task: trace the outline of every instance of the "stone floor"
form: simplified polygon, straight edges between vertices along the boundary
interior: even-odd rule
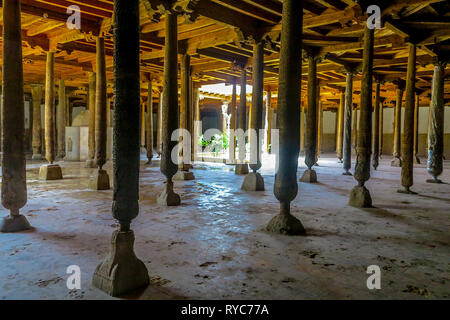
[[[156,198],[162,188],[163,177],[158,168],[142,165],[140,189],[140,215],[132,224],[136,237],[135,251],[148,268],[152,284],[144,291],[134,293],[124,298],[156,299],[175,298],[224,299],[413,299],[449,298],[450,292],[450,184],[426,184],[427,174],[424,164],[416,166],[414,189],[419,195],[398,194],[401,169],[389,167],[390,157],[385,155],[378,170],[374,171],[368,185],[376,209],[358,209],[347,206],[349,192],[355,184],[355,178],[341,175],[342,170],[333,155],[323,155],[319,162],[317,184],[299,183],[299,193],[292,205],[294,215],[301,219],[309,234],[304,237],[292,237],[270,234],[262,230],[279,209],[273,193],[273,165],[268,162],[262,171],[266,186],[266,192],[250,193],[239,190],[244,177],[235,175],[229,166],[221,164],[195,164],[195,181],[175,182],[175,188],[182,198],[182,206],[169,208],[156,205]],[[88,177],[96,169],[87,169],[79,162],[62,162],[64,181],[45,182],[37,180],[40,161],[27,164],[28,204],[22,210],[36,230],[14,234],[0,234],[0,299],[107,299],[111,298],[90,285],[91,277],[96,266],[109,251],[110,236],[116,225],[111,215],[112,190],[98,192],[87,189]],[[66,267],[77,264],[81,269],[82,290],[68,290],[66,286]],[[381,290],[367,290],[368,265],[377,265],[382,269]],[[450,182],[450,162],[446,162],[442,180]],[[298,178],[305,168],[301,158]],[[3,208],[0,216],[8,215]],[[105,168],[111,173],[109,163]]]

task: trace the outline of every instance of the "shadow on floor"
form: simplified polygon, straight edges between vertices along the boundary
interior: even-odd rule
[[[188,298],[173,292],[171,289],[166,288],[150,283],[151,284],[144,288],[142,288],[127,294],[119,297],[120,299],[129,300],[184,300]]]
[[[450,203],[450,199],[443,198],[422,194],[421,195],[420,193],[416,195],[418,196],[431,199],[436,200],[438,200]]]
[[[340,194],[344,196],[348,196],[350,195],[350,191],[349,190],[335,187],[332,186],[318,181],[318,182],[315,183],[315,185],[321,186],[326,188],[336,193]]]
[[[371,208],[362,208],[360,209],[364,211],[379,218],[390,219],[398,221],[407,222],[409,219],[399,215],[397,215],[385,209],[377,207],[373,207]]]

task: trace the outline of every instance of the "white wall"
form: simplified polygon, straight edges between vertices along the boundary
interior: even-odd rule
[[[384,134],[393,133],[394,115],[394,108],[384,108],[383,129]],[[427,134],[428,126],[428,119],[429,107],[421,106],[419,109],[419,134]],[[444,133],[450,133],[450,106],[444,107]],[[402,111],[401,127],[403,133],[404,121],[405,109],[403,106]]]
[[[336,124],[336,118],[337,112],[325,111],[323,113],[323,133],[326,134],[335,134]]]

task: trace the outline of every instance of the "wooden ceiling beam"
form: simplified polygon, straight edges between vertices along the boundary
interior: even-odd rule
[[[395,14],[396,15],[404,9],[411,6],[438,3],[446,0],[398,0],[382,1],[378,0],[378,1],[371,0],[369,1],[365,1],[366,3],[375,4],[379,5],[382,9],[382,17],[389,15]]]
[[[263,9],[258,6],[254,6],[245,2],[241,0],[211,0],[226,7],[241,13],[263,21],[272,24],[276,24],[280,22],[281,18],[280,16],[267,11]]]
[[[277,1],[265,0],[244,0],[245,2],[257,7],[258,7],[273,14],[277,15],[281,17],[282,11],[282,5],[281,3]]]
[[[194,13],[237,28],[242,32],[244,37],[252,36],[254,37],[261,34],[261,28],[268,27],[270,24],[224,6],[218,4],[209,0],[199,0],[194,3],[192,10],[194,11]]]
[[[340,23],[342,25],[349,23],[363,16],[362,12],[358,6],[353,7],[349,7],[344,10],[336,12],[330,13],[325,13],[318,16],[311,17],[307,18],[304,18],[303,25],[303,29],[309,29],[313,28],[320,27],[336,23]],[[271,32],[277,31],[281,31],[281,24],[277,24],[277,25],[270,28]]]
[[[311,0],[306,0],[308,1],[304,1],[303,5],[303,9],[313,14],[314,15],[320,15],[327,9],[325,6],[321,5],[316,2]]]
[[[49,21],[43,24],[28,28],[26,32],[28,37],[29,36],[31,37],[57,28],[58,28],[65,25],[65,23],[63,22]]]
[[[219,60],[223,61],[228,62],[246,63],[248,57],[243,55],[226,51],[218,49],[219,48],[207,48],[203,49],[198,49],[197,52],[198,54],[213,58]]]
[[[50,19],[55,21],[66,22],[69,16],[66,12],[54,11],[54,7],[47,5],[42,4],[38,6],[36,2],[31,0],[21,0],[21,12],[39,17],[45,17],[45,19]],[[82,16],[81,28],[80,31],[88,33],[92,33],[94,35],[98,35],[100,26],[100,19],[96,20],[92,20],[88,19],[84,16]],[[3,7],[3,0],[0,0],[0,6]]]
[[[70,53],[74,51],[78,51],[86,53],[95,54],[96,52],[96,48],[95,46],[87,45],[82,43],[74,42],[70,42],[72,43],[58,44],[57,49],[66,51]],[[105,48],[105,54],[112,57],[113,55],[113,50],[111,49]]]
[[[85,2],[79,1],[54,0],[20,0],[25,3],[39,2],[39,6],[43,6],[47,8],[46,5],[53,6],[51,7],[59,8],[66,12],[67,8],[72,5],[77,5],[80,9],[81,16],[86,15],[89,17],[87,18],[97,17],[102,19],[104,18],[108,18],[112,17],[112,10],[105,10],[97,6],[97,7],[91,5],[89,6],[86,5]]]
[[[235,30],[228,28],[229,29],[224,29],[204,35],[195,38],[187,39],[184,44],[187,53],[191,55],[197,54],[197,50],[211,47],[217,45],[225,44],[236,41],[238,37]],[[158,51],[149,52],[141,54],[141,58],[143,61],[160,58],[164,58],[164,50],[156,50]]]
[[[212,61],[214,62],[204,63],[206,64],[193,65],[192,68],[192,73],[195,74],[204,71],[208,71],[219,70],[229,68],[231,67],[231,64],[229,62],[217,61]]]
[[[202,17],[200,17],[195,20],[195,22],[187,24],[188,23],[181,23],[178,27],[178,32],[179,36],[183,34],[184,33],[199,29],[210,26],[215,25],[217,26],[216,22],[208,18]],[[157,36],[163,38],[165,37],[166,33],[165,28],[164,28],[157,31]]]
[[[55,58],[55,64],[57,65],[61,65],[74,67],[78,67],[85,71],[92,71],[92,65],[89,63],[81,63],[77,61],[63,60],[65,59],[59,58]],[[44,55],[31,55],[33,56],[28,56],[27,59],[31,61],[46,61],[46,56]]]
[[[329,8],[333,8],[338,10],[342,10],[346,8],[347,6],[346,4],[338,0],[317,0],[315,1]]]

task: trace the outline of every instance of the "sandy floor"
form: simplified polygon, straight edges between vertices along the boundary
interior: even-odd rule
[[[316,168],[320,183],[312,185],[299,182],[299,195],[293,203],[293,213],[302,221],[308,232],[307,237],[290,237],[270,234],[262,230],[278,209],[278,203],[273,194],[273,167],[269,165],[262,170],[267,192],[249,193],[239,190],[244,177],[235,175],[229,166],[218,164],[195,164],[196,181],[175,182],[175,188],[182,198],[182,205],[173,209],[156,205],[156,198],[162,188],[163,177],[158,168],[142,166],[140,190],[140,215],[132,224],[136,237],[135,251],[148,268],[153,284],[144,291],[133,294],[128,298],[156,299],[175,298],[226,299],[388,299],[392,298],[411,299],[449,298],[450,292],[450,184],[435,185],[424,183],[427,177],[425,165],[417,165],[415,172],[415,196],[395,193],[400,183],[400,168],[389,167],[390,156],[385,156],[378,171],[374,171],[368,185],[376,209],[358,209],[347,206],[349,192],[355,184],[355,178],[341,175],[341,165],[331,156],[322,158]],[[110,236],[116,225],[110,211],[112,191],[95,192],[87,189],[88,177],[96,169],[85,169],[80,162],[61,162],[65,179],[57,182],[43,182],[36,179],[40,162],[30,162],[27,167],[28,203],[22,210],[36,230],[14,234],[0,234],[0,299],[110,299],[107,295],[91,286],[91,277],[96,266],[109,251]],[[66,267],[79,264],[82,274],[82,290],[68,290],[66,286]],[[382,269],[381,290],[368,290],[366,267],[377,264]],[[450,162],[446,162],[443,180],[450,182]],[[298,177],[305,168],[301,158]],[[3,208],[0,216],[8,215]],[[111,174],[111,166],[106,167]]]

